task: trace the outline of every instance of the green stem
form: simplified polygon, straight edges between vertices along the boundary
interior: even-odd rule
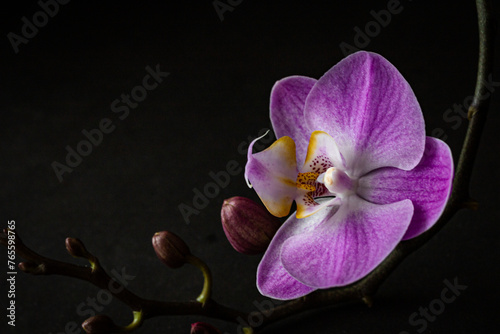
[[[143,314],[142,310],[138,311],[133,311],[133,316],[134,316],[133,320],[130,324],[126,326],[121,328],[122,332],[129,332],[134,330],[141,326],[141,325],[143,321]]]
[[[211,295],[212,283],[212,277],[211,272],[208,266],[201,260],[197,257],[193,255],[189,255],[185,258],[187,262],[195,266],[201,270],[203,274],[204,278],[204,283],[202,291],[196,300],[204,306],[206,302],[210,299]]]

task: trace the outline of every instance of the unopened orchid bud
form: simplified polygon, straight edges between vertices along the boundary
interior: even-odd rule
[[[191,254],[189,248],[183,240],[172,232],[162,231],[163,232],[158,232],[153,236],[152,241],[153,247],[159,259],[166,265],[171,268],[178,268],[182,266],[186,261],[186,257]]]
[[[93,334],[100,334],[117,333],[121,331],[121,328],[114,323],[111,318],[105,315],[96,315],[86,320],[82,323],[82,327],[86,333]]]
[[[192,323],[190,334],[221,334],[221,331],[211,325],[207,323],[202,322]]]
[[[281,224],[280,220],[272,215],[263,207],[251,199],[237,196],[225,200],[222,207],[221,214],[222,225],[227,238],[235,250],[241,253],[250,255],[259,254],[265,251],[271,240]]]
[[[68,237],[65,241],[66,248],[70,255],[74,257],[83,258],[87,258],[91,255],[89,253],[83,244],[80,240],[76,238],[72,238]]]
[[[92,271],[93,272],[99,268],[99,262],[97,258],[87,251],[84,245],[79,239],[67,237],[65,241],[66,248],[70,255],[74,257],[87,259],[89,261]]]
[[[42,274],[44,270],[44,266],[36,264],[36,263],[29,261],[23,261],[18,264],[18,268],[22,271],[28,273],[35,274]]]

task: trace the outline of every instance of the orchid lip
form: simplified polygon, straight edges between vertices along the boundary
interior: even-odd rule
[[[302,189],[303,189],[309,192],[313,192],[316,190],[316,186],[314,184],[319,176],[321,174],[314,172],[308,172],[304,173],[298,173],[296,184],[297,188]]]

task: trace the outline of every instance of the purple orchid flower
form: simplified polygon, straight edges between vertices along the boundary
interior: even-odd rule
[[[297,298],[318,289],[347,285],[364,277],[383,261],[400,241],[416,237],[431,227],[441,215],[450,193],[453,174],[453,161],[449,147],[442,141],[426,136],[422,112],[412,89],[396,68],[380,55],[366,52],[357,52],[341,61],[318,80],[300,76],[288,77],[277,82],[271,93],[270,114],[277,141],[264,151],[252,155],[252,147],[255,141],[250,145],[245,175],[267,208],[273,215],[281,217],[288,215],[294,200],[298,208],[278,230],[258,267],[257,286],[263,295],[282,300]]]

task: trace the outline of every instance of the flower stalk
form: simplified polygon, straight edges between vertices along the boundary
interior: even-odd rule
[[[205,263],[197,257],[192,255],[188,255],[185,260],[190,264],[198,268],[202,272],[204,279],[203,289],[199,295],[196,300],[204,306],[210,300],[212,287],[212,277],[210,269]]]
[[[138,310],[140,311],[133,311],[133,321],[128,325],[124,327],[122,327],[122,331],[125,332],[129,332],[134,330],[141,326],[143,321],[143,314],[142,310]]]

